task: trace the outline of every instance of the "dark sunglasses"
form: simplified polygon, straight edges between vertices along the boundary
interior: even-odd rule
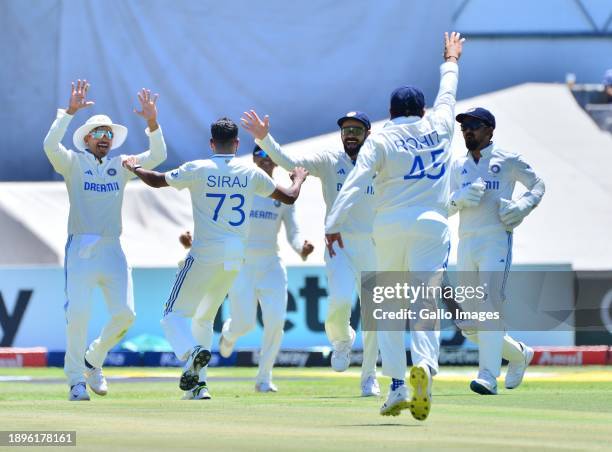
[[[488,126],[487,124],[481,121],[467,121],[462,123],[461,124],[461,131],[476,130],[480,129],[480,128]]]
[[[341,134],[344,136],[361,136],[365,134],[365,129],[361,127],[353,126],[349,126],[345,127],[341,127]]]
[[[90,134],[94,139],[100,139],[105,136],[109,139],[109,140],[113,138],[113,132],[109,130],[97,130],[90,132]]]
[[[261,150],[258,150],[253,153],[254,156],[264,158],[268,157],[268,155],[265,151]]]

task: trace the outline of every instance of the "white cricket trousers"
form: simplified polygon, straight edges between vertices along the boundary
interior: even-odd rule
[[[212,342],[212,323],[219,308],[223,302],[227,293],[238,273],[235,265],[227,269],[223,263],[206,263],[190,254],[180,268],[168,300],[165,305],[161,325],[167,339],[179,360],[186,360],[190,352],[196,345],[200,345],[209,350]],[[190,324],[190,320],[195,318],[199,319]]]
[[[230,317],[226,322],[223,334],[228,341],[233,343],[256,327],[257,302],[261,307],[263,322],[263,335],[256,382],[271,382],[273,365],[280,349],[287,310],[287,272],[279,256],[275,254],[267,254],[247,255],[245,262],[233,284],[229,292],[230,310]]]
[[[457,267],[460,285],[478,285],[487,287],[487,297],[488,309],[495,309],[502,312],[502,304],[505,300],[505,288],[512,261],[512,233],[507,231],[491,231],[493,232],[469,234],[461,237],[458,246]],[[509,361],[522,361],[524,358],[522,349],[518,342],[506,334],[503,321],[487,323],[481,331],[473,330],[467,330],[461,331],[466,338],[479,345],[479,372],[487,371],[494,378],[500,377],[501,369],[501,361],[502,357]]]
[[[70,235],[66,244],[65,263],[65,288],[66,338],[67,342],[64,369],[70,386],[85,381],[84,373],[86,369],[84,358],[94,367],[102,367],[109,350],[119,342],[132,324],[135,318],[131,270],[128,266],[119,238],[114,238],[86,235]],[[87,350],[87,334],[92,305],[92,291],[97,285],[101,288],[108,311],[111,317],[100,333],[99,337],[92,342]]]
[[[448,260],[450,241],[446,218],[434,213],[426,213],[415,220],[389,223],[382,225],[375,224],[374,235],[378,265],[378,271],[412,272],[420,281],[427,281],[432,285],[439,285]],[[428,365],[433,376],[438,372],[439,343],[440,337],[439,322],[435,320],[423,320],[411,323],[411,356],[413,365]],[[405,379],[407,366],[405,342],[405,331],[388,331],[378,330],[378,339],[382,362],[383,374],[396,379]],[[418,307],[436,310],[436,300],[431,299],[427,300],[418,300]]]
[[[324,254],[328,283],[328,309],[325,324],[326,334],[331,343],[350,340],[351,334],[350,318],[355,292],[360,293],[361,289],[361,271],[376,271],[376,251],[371,237],[359,237],[348,234],[342,234],[344,248],[340,248],[337,243],[333,246],[336,253],[335,257],[330,257],[327,249]],[[363,356],[361,376],[363,380],[376,375],[376,365],[378,357],[378,348],[377,335],[375,331],[362,331],[363,345]]]

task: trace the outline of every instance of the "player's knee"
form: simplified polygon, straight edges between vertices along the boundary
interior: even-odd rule
[[[131,326],[135,320],[136,316],[134,311],[131,309],[126,307],[113,316],[115,321],[125,327]]]

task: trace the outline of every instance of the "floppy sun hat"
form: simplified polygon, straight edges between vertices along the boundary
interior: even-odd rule
[[[125,126],[113,123],[110,117],[103,115],[95,115],[91,117],[81,126],[74,132],[73,139],[74,146],[83,152],[87,147],[84,138],[94,129],[101,126],[106,126],[110,127],[113,133],[113,136],[111,150],[120,147],[124,142],[127,136],[128,130]]]

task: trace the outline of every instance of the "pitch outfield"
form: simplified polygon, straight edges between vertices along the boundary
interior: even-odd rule
[[[212,401],[181,401],[176,379],[179,369],[108,368],[110,394],[104,398],[92,395],[92,402],[68,402],[62,371],[58,369],[0,369],[0,430],[77,430],[77,447],[92,450],[174,450],[190,448],[205,450],[253,449],[262,450],[351,450],[406,449],[414,446],[431,449],[449,448],[514,449],[609,449],[612,439],[612,368],[598,367],[568,368],[531,368],[527,379],[519,389],[511,391],[503,390],[498,397],[485,397],[472,394],[467,386],[474,369],[445,367],[434,385],[432,413],[426,422],[415,421],[407,411],[397,418],[377,415],[382,399],[357,397],[359,376],[357,369],[339,375],[328,369],[276,369],[275,378],[281,392],[274,394],[253,393],[254,368],[212,368],[209,384],[213,397]],[[32,377],[30,381],[5,381],[14,378]],[[380,378],[382,385],[388,384],[387,378]]]

